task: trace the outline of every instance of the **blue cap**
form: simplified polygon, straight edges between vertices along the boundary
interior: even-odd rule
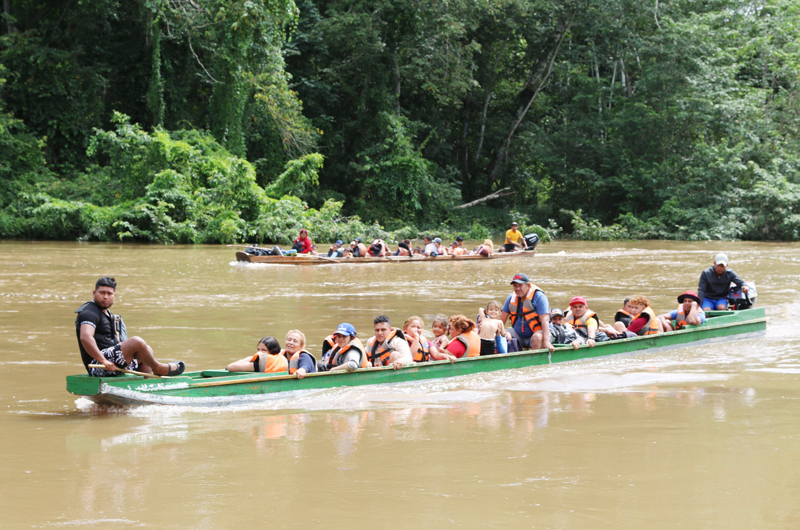
[[[357,237],[356,239],[355,237],[355,241],[358,243],[362,243],[362,239],[361,237]]]
[[[356,336],[356,331],[353,325],[346,323],[341,323],[337,328],[334,335],[339,334],[345,336]]]
[[[337,240],[335,243],[336,245],[341,246],[343,245],[343,241],[341,240]]]
[[[438,238],[438,237],[433,240],[436,244],[437,243],[441,244],[442,242],[441,238]]]
[[[510,283],[512,284],[514,283],[518,283],[522,284],[523,283],[527,284],[531,282],[530,281],[527,275],[522,273],[520,273],[515,275]]]

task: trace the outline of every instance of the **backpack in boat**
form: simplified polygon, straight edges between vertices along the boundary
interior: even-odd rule
[[[526,250],[530,251],[534,250],[539,241],[539,236],[534,233],[523,236],[527,246]]]
[[[577,339],[577,332],[571,325],[566,323],[561,325],[550,323],[550,336],[552,344],[570,344]]]
[[[595,342],[604,342],[610,340],[610,338],[605,332],[601,331],[597,331],[594,338]],[[582,328],[579,329],[575,329],[574,332],[583,339],[584,343],[588,340],[589,336],[588,335],[588,330]]]
[[[258,247],[248,247],[245,249],[245,253],[255,256],[268,256],[273,255],[272,250]]]
[[[109,311],[109,313],[114,320],[117,338],[120,343],[128,339],[126,326],[121,316],[114,314]],[[88,304],[93,303],[90,301],[82,304],[79,308],[73,312],[77,314],[75,323],[77,328],[79,323],[78,320],[82,311]]]
[[[747,293],[743,293],[738,286],[731,287],[728,298],[729,305],[733,310],[747,309],[755,305],[757,300],[757,292],[755,283],[751,281],[745,281],[744,283],[749,289]]]

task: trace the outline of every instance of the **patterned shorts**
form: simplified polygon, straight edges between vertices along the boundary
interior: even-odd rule
[[[121,344],[117,344],[108,348],[101,350],[101,354],[108,360],[114,363],[116,366],[130,370],[137,370],[139,366],[138,362],[135,358],[128,365],[121,351]],[[113,377],[123,374],[120,372],[110,372],[104,369],[98,368],[90,368],[88,373],[92,376],[99,377]]]

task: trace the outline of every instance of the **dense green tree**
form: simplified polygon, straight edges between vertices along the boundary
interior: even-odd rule
[[[417,2],[410,0],[168,0],[69,2],[61,0],[16,0],[9,3],[0,35],[0,64],[4,67],[0,124],[0,168],[10,181],[0,184],[3,235],[18,235],[22,227],[38,237],[129,237],[158,240],[222,241],[253,236],[282,238],[304,218],[297,205],[307,205],[329,223],[331,215],[357,215],[408,235],[460,226],[476,235],[501,227],[512,214],[529,225],[550,226],[549,218],[580,237],[740,238],[793,239],[800,237],[800,6],[792,0],[518,0]],[[203,157],[226,178],[198,180],[178,154]],[[492,193],[502,197],[465,210],[454,207]],[[120,122],[115,110],[131,118]]]

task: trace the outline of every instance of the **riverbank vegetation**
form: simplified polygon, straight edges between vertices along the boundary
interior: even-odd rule
[[[740,1],[522,0],[415,2],[407,0],[163,0],[74,2],[14,0],[5,3],[0,36],[0,237],[206,243],[247,241],[287,243],[306,225],[318,241],[378,236],[394,239],[434,233],[482,238],[506,227],[512,218],[543,237],[800,240],[800,6],[789,0]]]

